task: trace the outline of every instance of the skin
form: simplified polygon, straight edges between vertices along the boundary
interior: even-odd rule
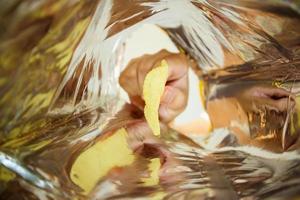
[[[254,83],[242,83],[228,89],[221,89],[212,99],[210,94],[207,99],[207,111],[210,117],[213,128],[229,128],[236,137],[240,145],[251,145],[277,152],[288,150],[295,142],[298,134],[288,134],[284,139],[279,135],[272,138],[267,132],[271,130],[267,127],[272,127],[273,120],[284,122],[286,113],[290,112],[295,116],[295,96],[291,92],[281,89],[275,87],[270,84],[253,82]],[[165,59],[169,66],[169,75],[165,90],[160,103],[159,114],[160,120],[166,124],[170,122],[179,114],[183,111],[187,104],[188,88],[188,78],[187,73],[188,69],[187,58],[182,54],[174,54],[164,50],[152,55],[145,55],[131,61],[121,75],[119,80],[120,84],[130,97],[131,103],[142,111],[144,107],[144,103],[142,95],[143,82],[148,72],[160,64],[161,60]],[[155,141],[151,135],[151,131],[142,117],[139,121],[128,126],[128,131],[135,134],[149,135],[143,139],[145,140],[132,143],[135,149],[141,150],[145,143],[154,143],[149,141]],[[255,120],[249,119],[249,114],[267,112],[266,110],[276,113],[275,117],[269,114],[266,118],[266,124],[263,126],[256,116]],[[273,126],[276,134],[281,134],[284,125],[279,123]],[[249,130],[249,127],[260,127],[257,129]],[[253,136],[253,132],[257,132],[260,136]],[[244,128],[243,127],[248,127],[248,131]]]
[[[143,110],[145,104],[142,95],[143,83],[147,73],[157,66],[159,66],[162,60],[166,60],[169,66],[169,73],[167,83],[163,95],[162,94],[159,110],[159,114],[160,120],[167,123],[171,121],[179,114],[183,111],[186,106],[187,102],[188,90],[188,69],[187,58],[182,54],[177,54],[171,53],[165,50],[164,50],[152,55],[145,55],[139,58],[132,60],[121,74],[119,81],[121,86],[128,94],[130,98],[132,104]]]
[[[167,127],[164,125],[170,122],[185,109],[187,104],[188,90],[188,65],[186,56],[182,54],[177,54],[171,53],[165,50],[162,50],[155,54],[151,55],[146,55],[132,60],[121,74],[119,80],[120,85],[128,94],[131,101],[131,109],[130,113],[135,109],[140,111],[134,111],[136,113],[142,113],[145,105],[142,94],[143,84],[147,73],[157,66],[159,66],[162,60],[166,60],[169,70],[167,82],[161,100],[159,110],[159,117],[162,122],[160,127],[163,129]],[[177,164],[170,152],[166,148],[164,143],[154,136],[151,131],[142,114],[130,122],[126,124],[125,128],[129,134],[128,141],[129,147],[136,153],[143,156],[152,158],[155,157],[160,158],[161,163],[160,174],[160,179],[167,179],[168,173],[163,172],[172,166],[176,166]]]
[[[179,181],[184,180],[184,175],[176,167],[181,165],[180,161],[176,159],[172,152],[170,152],[164,141],[153,135],[144,117],[143,111],[144,105],[142,94],[143,82],[148,72],[160,64],[161,60],[165,59],[169,66],[169,75],[165,90],[160,103],[159,114],[160,120],[164,122],[161,125],[162,132],[171,121],[185,109],[187,103],[188,91],[188,78],[187,74],[188,70],[187,58],[181,54],[175,54],[165,51],[161,51],[152,55],[145,55],[131,61],[122,73],[119,80],[120,84],[129,96],[131,103],[126,105],[108,125],[107,137],[120,127],[125,128],[128,133],[128,147],[140,158],[159,158],[161,163],[159,171],[159,175],[160,183],[173,183]],[[206,99],[206,111],[208,112],[213,128],[227,128],[235,135],[237,140],[240,145],[248,145],[255,146],[275,152],[280,152],[288,150],[298,144],[294,140],[298,138],[298,133],[292,136],[287,134],[286,145],[283,149],[281,137],[269,138],[252,137],[248,127],[259,126],[259,122],[253,120],[249,120],[249,113],[259,113],[259,111],[267,109],[272,110],[278,114],[274,118],[270,115],[266,117],[266,123],[274,125],[274,119],[277,121],[283,120],[286,112],[297,107],[295,97],[292,93],[282,90],[270,85],[254,82],[249,84],[247,83],[233,84],[234,87],[221,87],[214,93],[208,89]],[[111,177],[123,178],[126,183],[128,173],[119,173],[123,170],[130,170],[129,167],[112,169],[108,176]],[[280,134],[283,126],[277,125],[278,131]],[[266,130],[262,128],[260,133]]]

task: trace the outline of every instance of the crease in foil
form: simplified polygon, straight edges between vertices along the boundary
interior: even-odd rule
[[[0,27],[3,31],[0,35],[0,134],[0,198],[57,199],[247,199],[289,198],[299,197],[300,174],[299,167],[299,153],[297,149],[289,152],[275,153],[260,147],[238,144],[232,130],[215,128],[208,139],[188,138],[171,129],[163,132],[159,147],[172,156],[171,162],[152,167],[155,163],[153,159],[134,154],[133,163],[125,167],[116,167],[99,180],[88,193],[70,178],[72,166],[78,157],[89,149],[93,150],[96,143],[108,138],[118,129],[135,121],[127,101],[124,97],[118,81],[121,72],[126,66],[124,55],[129,37],[143,25],[153,24],[161,28],[177,46],[189,55],[197,63],[193,70],[209,87],[204,89],[211,91],[208,101],[215,98],[232,83],[243,86],[242,82],[251,84],[270,83],[279,88],[299,93],[298,79],[299,53],[299,32],[296,25],[299,20],[299,13],[282,3],[276,4],[270,1],[182,0],[171,0],[141,1],[119,0],[79,1],[68,0],[56,1],[46,0],[38,2],[13,0],[9,3],[0,0],[1,14]],[[297,124],[297,116],[292,114],[284,116],[288,124],[283,136],[288,138],[291,124]],[[249,127],[232,120],[231,126],[252,136],[250,131],[258,127]],[[4,167],[11,174],[9,182],[1,178]],[[256,133],[253,138],[267,138],[271,135]],[[78,168],[88,172],[90,166],[84,164]],[[163,175],[158,181],[153,175]],[[255,120],[262,116],[254,113]],[[93,161],[101,163],[101,157]],[[230,62],[230,58],[239,62]]]

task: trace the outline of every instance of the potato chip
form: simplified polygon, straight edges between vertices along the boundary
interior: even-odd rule
[[[160,66],[153,69],[146,75],[143,86],[143,96],[145,103],[144,113],[146,120],[152,131],[154,135],[158,136],[160,133],[159,115],[158,111],[160,103],[161,96],[163,95],[166,82],[167,82],[168,74],[168,65],[166,61],[167,60],[162,60],[161,64]]]
[[[84,190],[85,194],[87,194],[92,190],[99,180],[106,176],[109,171],[116,167],[125,167],[133,163],[135,159],[133,152],[128,146],[127,139],[128,135],[127,131],[123,127],[114,133],[110,136],[99,141],[79,155],[71,167],[70,176],[73,182],[79,186]]]

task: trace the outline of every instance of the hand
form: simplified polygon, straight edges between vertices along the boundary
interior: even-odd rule
[[[132,104],[133,104],[142,110],[144,109],[144,101],[142,96],[143,92],[143,86],[144,80],[148,72],[154,68],[160,65],[162,60],[166,60],[168,64],[169,68],[169,72],[167,81],[163,95],[162,94],[159,110],[159,114],[160,120],[164,122],[168,122],[172,121],[175,117],[183,111],[187,103],[188,89],[188,69],[187,58],[182,54],[177,54],[171,53],[165,50],[164,50],[152,55],[146,55],[132,60],[121,74],[119,81],[121,86],[128,94]]]

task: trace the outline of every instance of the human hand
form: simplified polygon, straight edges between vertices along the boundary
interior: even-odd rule
[[[169,73],[167,81],[163,95],[162,94],[159,110],[159,114],[160,120],[164,122],[168,122],[172,121],[175,117],[183,111],[187,103],[188,91],[188,66],[186,57],[182,54],[171,53],[165,50],[164,50],[152,55],[145,55],[141,57],[134,59],[128,64],[126,68],[121,74],[119,81],[121,86],[128,94],[132,104],[143,110],[145,105],[142,94],[143,94],[143,86],[144,80],[148,72],[149,72],[154,68],[160,65],[161,61],[165,59],[168,64]]]

